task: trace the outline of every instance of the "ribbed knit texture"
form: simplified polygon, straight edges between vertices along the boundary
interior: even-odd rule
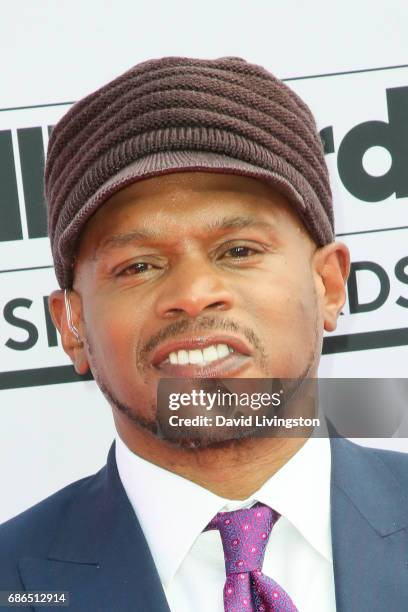
[[[216,154],[216,167],[222,168],[222,155],[237,161],[236,173],[241,173],[239,161],[249,164],[274,182],[274,177],[282,177],[281,183],[290,184],[298,196],[294,204],[318,246],[334,240],[333,217],[330,186],[322,146],[312,114],[306,105],[292,90],[262,67],[250,64],[239,58],[224,58],[213,60],[169,57],[141,63],[74,105],[53,129],[49,143],[45,176],[45,190],[49,214],[49,231],[57,278],[62,288],[72,285],[72,262],[78,238],[87,220],[104,201],[103,197],[95,198],[95,194],[122,169],[147,156],[151,162],[131,180],[164,172],[154,155],[175,152],[196,152]],[[181,170],[186,166],[169,156],[166,170]],[[201,162],[196,168],[211,169],[213,161]],[[292,192],[289,187],[284,193],[290,197]],[[106,199],[113,190],[105,190]],[[229,163],[229,171],[234,171],[233,164]],[[187,167],[194,169],[195,165],[190,162]]]

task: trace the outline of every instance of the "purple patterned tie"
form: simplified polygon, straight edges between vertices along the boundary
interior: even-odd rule
[[[204,531],[215,529],[220,531],[224,551],[226,570],[226,580],[224,588],[224,612],[297,612],[297,608],[288,595],[275,581],[263,574],[261,570],[266,546],[273,526],[279,518],[279,514],[264,504],[257,503],[250,508],[227,512],[220,512],[211,520]]]

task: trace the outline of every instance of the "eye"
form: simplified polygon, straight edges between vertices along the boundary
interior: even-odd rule
[[[118,276],[123,276],[138,275],[148,271],[152,270],[154,266],[152,264],[144,262],[135,262],[123,269],[118,272]]]
[[[246,258],[252,255],[260,253],[256,249],[243,245],[238,245],[240,246],[235,246],[231,248],[226,251],[224,256],[228,258],[235,258],[233,259],[242,258]]]

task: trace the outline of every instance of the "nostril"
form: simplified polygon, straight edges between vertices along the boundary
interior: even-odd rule
[[[214,308],[218,309],[225,308],[225,302],[219,301],[217,302],[215,302],[209,305],[207,308]]]
[[[178,316],[183,313],[184,313],[183,309],[178,308],[174,308],[172,309],[168,309],[165,314],[167,315],[165,316],[172,317]]]

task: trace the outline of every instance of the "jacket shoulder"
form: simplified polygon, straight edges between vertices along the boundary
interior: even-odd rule
[[[379,461],[384,464],[397,480],[403,489],[408,492],[408,453],[404,452],[388,450],[365,446],[360,445],[345,439],[340,439],[340,443],[346,446],[352,455],[364,457],[369,460]]]
[[[408,491],[408,453],[395,451],[385,450],[370,448],[369,450],[391,470],[404,489]]]
[[[20,587],[16,569],[19,559],[23,557],[31,557],[46,556],[56,533],[60,519],[76,496],[86,494],[102,471],[97,474],[83,478],[70,484],[38,503],[0,525],[0,587],[6,588],[3,584],[3,580],[7,577],[7,589]]]

